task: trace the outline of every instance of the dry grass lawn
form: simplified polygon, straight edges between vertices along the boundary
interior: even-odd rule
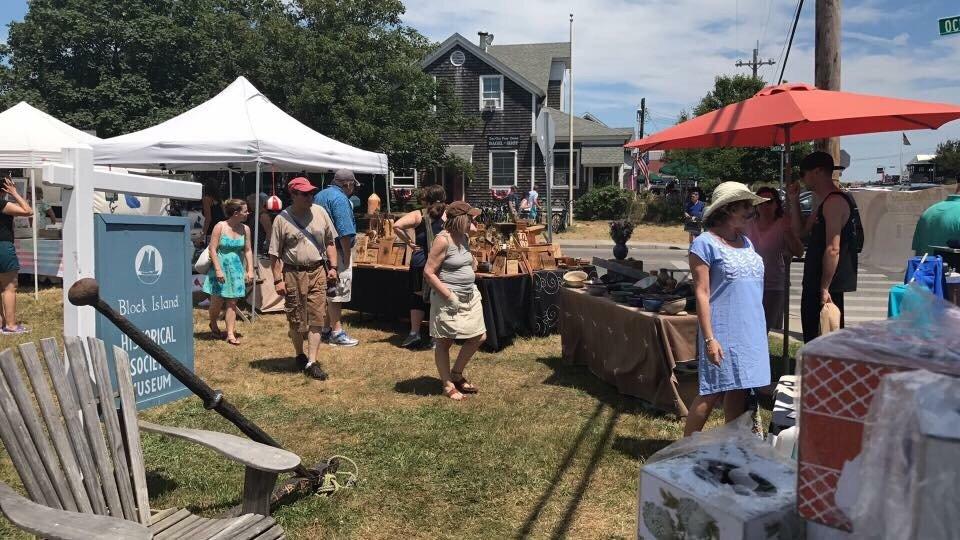
[[[659,243],[674,244],[684,246],[688,244],[688,234],[683,230],[682,225],[637,224],[635,228],[630,242],[647,243]],[[557,238],[561,240],[587,240],[610,241],[609,230],[609,220],[599,220],[597,221],[576,221],[573,227],[562,233],[557,234]]]
[[[308,496],[278,509],[274,514],[292,538],[634,538],[636,533],[636,490],[639,467],[649,455],[681,436],[681,422],[646,410],[638,401],[621,396],[582,367],[561,365],[559,336],[519,341],[500,354],[480,353],[466,371],[482,392],[459,404],[440,396],[431,351],[411,352],[399,348],[403,324],[365,320],[351,313],[346,323],[362,344],[352,349],[323,348],[323,362],[333,378],[326,382],[311,381],[295,371],[283,315],[268,315],[253,324],[241,325],[242,348],[209,339],[204,311],[195,312],[196,372],[263,428],[311,465],[338,453],[354,459],[361,468],[361,484],[331,497]],[[212,451],[147,434],[143,439],[153,507],[184,506],[203,515],[214,516],[240,502],[243,470]],[[34,329],[23,339],[2,338],[2,348],[60,333],[60,289],[47,289],[38,303],[26,294],[19,299],[23,321]],[[231,424],[201,406],[197,398],[188,398],[141,414],[150,421],[238,433]],[[0,461],[0,480],[22,488],[5,453]],[[0,537],[21,537],[6,521],[0,521]]]

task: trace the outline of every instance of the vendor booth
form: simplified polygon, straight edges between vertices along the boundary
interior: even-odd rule
[[[88,146],[95,144],[99,138],[72,127],[24,102],[20,103],[0,113],[0,168],[23,169],[28,177],[17,182],[18,188],[34,209],[38,210],[37,189],[41,168],[48,163],[59,163],[62,158],[62,149],[67,147]],[[15,222],[15,247],[21,263],[21,272],[34,274],[35,296],[38,285],[38,275],[62,276],[62,247],[56,225],[51,225],[41,233],[38,229],[39,219],[19,218]],[[44,195],[44,200],[59,205],[59,189],[51,188]],[[40,241],[41,234],[48,239]]]
[[[388,171],[387,155],[359,149],[325,136],[309,128],[273,104],[244,77],[239,77],[219,94],[190,110],[150,128],[101,141],[94,146],[96,164],[198,171],[221,170],[256,172],[255,194],[261,192],[261,176],[264,166],[276,172],[328,172],[343,168],[359,173],[386,175]],[[259,279],[250,303],[260,308],[259,299],[269,295],[270,280]],[[255,244],[254,251],[261,275],[269,270],[269,264],[260,256],[259,246]],[[253,211],[256,217],[252,238],[259,238],[259,206]]]

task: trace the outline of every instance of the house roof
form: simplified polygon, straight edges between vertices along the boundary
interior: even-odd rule
[[[527,80],[545,90],[548,86],[552,63],[555,58],[567,59],[570,55],[570,44],[567,42],[553,43],[517,44],[507,45],[491,45],[488,50],[489,53],[513,69]]]
[[[604,146],[602,147],[583,147],[581,150],[581,163],[585,166],[612,166],[625,164],[625,149],[621,146]]]
[[[480,59],[526,90],[540,97],[545,97],[546,80],[542,88],[495,56],[485,51],[458,33],[454,33],[419,63],[423,70],[447,53],[453,47],[458,45],[466,51]],[[550,61],[547,65],[547,78],[549,78]]]
[[[574,140],[592,139],[597,140],[607,139],[628,141],[633,135],[633,128],[611,128],[590,120],[574,116],[573,121]],[[556,140],[569,140],[569,115],[553,108],[544,107],[554,121],[556,128]]]

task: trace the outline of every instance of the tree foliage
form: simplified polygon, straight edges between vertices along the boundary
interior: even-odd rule
[[[947,179],[960,179],[960,139],[956,140],[947,140],[942,143],[938,144],[935,157],[933,161],[936,167],[936,174]]]
[[[310,127],[330,137],[366,149],[389,153],[394,167],[431,166],[444,159],[439,134],[442,128],[464,122],[457,100],[420,70],[418,62],[433,46],[425,37],[400,21],[405,8],[399,0],[77,0],[32,0],[24,21],[11,23],[7,45],[0,49],[0,104],[9,106],[22,99],[81,129],[94,129],[100,137],[109,137],[155,125],[208,99],[243,74],[274,103]]]
[[[781,167],[779,153],[768,148],[749,148],[726,147],[720,148],[681,150],[668,151],[665,158],[669,166],[666,170],[677,170],[679,178],[705,180],[712,185],[720,181],[732,180],[749,184],[754,182],[763,181],[767,182],[779,179]],[[765,86],[763,80],[744,75],[727,76],[723,75],[715,77],[714,88],[705,95],[693,110],[693,116],[700,116],[726,106],[752,97]],[[807,143],[793,145],[791,156],[795,164],[810,151],[811,146]],[[678,123],[688,120],[689,115],[685,112],[681,112]],[[688,171],[697,171],[697,176]]]

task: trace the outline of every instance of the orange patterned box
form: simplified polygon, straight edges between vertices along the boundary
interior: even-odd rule
[[[857,328],[839,331],[812,342],[803,349],[801,393],[801,408],[797,497],[798,512],[803,518],[836,528],[851,530],[850,520],[838,506],[835,497],[838,483],[845,464],[860,455],[864,425],[876,390],[882,377],[893,372],[922,368],[960,377],[960,309],[953,316],[938,322],[944,326],[928,332],[916,331],[906,321],[886,321],[870,323]]]

